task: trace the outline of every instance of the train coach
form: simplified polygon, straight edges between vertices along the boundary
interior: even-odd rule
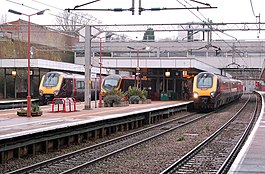
[[[228,103],[240,98],[242,96],[243,92],[243,83],[239,80],[232,79],[227,77],[206,72],[201,72],[203,73],[200,73],[194,77],[193,86],[193,97],[194,105],[195,109],[200,110],[204,110],[215,109],[221,106]]]
[[[39,88],[39,97],[40,103],[41,105],[46,104],[54,98],[61,98],[72,97],[80,101],[84,101],[85,85],[85,76],[83,75],[66,73],[62,72],[49,72],[43,76],[40,83]],[[91,98],[93,99],[95,96],[95,89],[97,89],[96,93],[99,93],[99,84],[92,80],[91,85]]]
[[[123,76],[115,74],[114,75],[110,75],[104,78],[102,84],[102,90],[103,94],[112,89],[120,90],[124,92],[128,90],[129,86],[135,86],[136,80],[134,76]],[[151,82],[149,79],[145,78],[142,78],[138,81],[140,81],[140,88],[145,89],[149,92],[151,88]]]

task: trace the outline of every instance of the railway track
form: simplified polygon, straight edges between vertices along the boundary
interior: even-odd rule
[[[252,96],[238,112],[224,125],[220,128],[204,141],[197,146],[184,156],[178,160],[162,172],[160,174],[177,173],[215,173],[227,173],[231,164],[237,153],[240,149],[248,136],[256,117],[257,110],[258,106],[257,97],[255,98]]]
[[[181,117],[164,122],[123,136],[107,141],[85,148],[54,158],[35,164],[16,170],[10,172],[7,174],[36,173],[71,173],[77,171],[86,166],[108,157],[132,147],[145,142],[169,132],[186,125],[208,116],[213,113],[201,114],[193,114],[187,114]]]
[[[173,132],[184,127],[190,127],[191,124],[196,124],[197,121],[202,120],[211,116],[216,113],[208,113],[206,114],[187,114],[179,118],[158,124],[130,134],[97,144],[74,152],[60,156],[26,167],[9,172],[9,174],[14,173],[59,173],[63,174],[68,173],[90,173],[89,168],[94,168],[94,165],[102,164],[109,159],[116,158],[120,156],[119,154],[129,149],[134,149],[131,147],[136,147],[140,145],[140,144],[144,144],[156,139],[168,133]],[[96,173],[100,171],[94,171]],[[167,171],[164,172],[167,173]]]

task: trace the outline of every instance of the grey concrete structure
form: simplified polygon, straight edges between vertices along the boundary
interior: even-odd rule
[[[265,46],[265,42],[263,41],[218,41],[211,41],[211,43],[204,41],[192,41],[194,42],[181,41],[175,40],[177,41],[168,41],[150,42],[136,41],[128,42],[106,41],[102,42],[103,61],[106,58],[118,59],[122,58],[131,59],[137,57],[136,53],[139,48],[139,59],[159,59],[163,60],[165,58],[195,58],[199,60],[217,68],[262,68],[262,64],[265,56],[264,50]],[[84,43],[80,42],[75,48],[76,52],[76,58],[75,63],[82,64],[84,60],[82,60],[84,56]],[[99,48],[100,42],[91,42],[92,52],[92,57],[98,58]],[[127,47],[135,48],[135,50],[130,49]]]
[[[57,71],[57,70],[62,71],[66,71],[76,73],[83,73],[85,72],[84,67],[83,65],[74,64],[70,63],[54,61],[42,59],[31,59],[31,68],[36,68],[47,69]],[[27,68],[27,59],[0,59],[0,68],[14,68],[12,69],[19,68]],[[99,68],[97,67],[92,67],[92,73],[97,74],[99,73]],[[111,71],[104,68],[102,71],[103,74],[114,73],[114,72],[112,69]]]
[[[175,69],[179,71],[188,71],[189,74],[193,75],[201,71],[207,71],[225,75],[229,74],[234,78],[242,80],[245,86],[247,91],[251,91],[255,90],[255,81],[261,81],[260,76],[265,55],[264,50],[265,42],[258,40],[254,41],[236,40],[230,40],[192,41],[182,40],[160,41],[119,41],[103,40],[101,49],[103,63],[103,67],[106,67],[120,70],[125,69],[132,72],[136,72],[136,69],[164,69],[164,71],[171,71]],[[84,64],[84,42],[77,43],[75,50],[76,54],[75,61],[76,64]],[[94,41],[92,39],[91,47],[92,55],[91,57],[94,62],[98,62],[100,51],[100,42]],[[163,71],[159,72],[162,76]]]

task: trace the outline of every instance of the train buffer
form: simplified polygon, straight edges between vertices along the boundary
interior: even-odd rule
[[[76,111],[76,102],[75,98],[54,98],[52,101],[52,112],[71,112]],[[57,108],[56,106],[57,104]]]

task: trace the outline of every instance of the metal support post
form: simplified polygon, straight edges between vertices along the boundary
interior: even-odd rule
[[[84,109],[87,110],[91,109],[91,26],[86,26],[85,29],[85,104]]]
[[[8,98],[7,97],[7,85],[6,72],[6,68],[4,68],[4,99]]]

